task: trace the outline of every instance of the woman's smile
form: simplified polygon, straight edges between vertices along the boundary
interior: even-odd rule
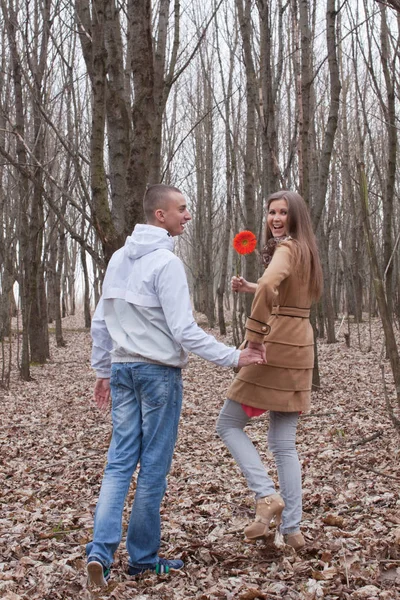
[[[267,219],[268,226],[274,238],[275,237],[284,237],[288,235],[287,226],[288,208],[286,199],[278,199],[280,200],[275,200],[270,203]]]

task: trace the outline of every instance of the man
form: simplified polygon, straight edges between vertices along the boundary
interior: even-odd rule
[[[129,556],[128,574],[137,575],[148,570],[163,573],[183,568],[182,560],[169,560],[158,556],[161,535],[160,506],[166,487],[166,477],[169,471],[176,439],[182,399],[181,368],[187,364],[187,352],[191,351],[217,365],[232,367],[265,362],[265,354],[249,349],[241,351],[224,345],[198,327],[193,318],[186,276],[182,262],[173,253],[174,237],[181,234],[190,218],[184,197],[177,188],[160,184],[148,187],[143,200],[147,225],[137,225],[123,247],[114,254],[106,271],[102,296],[94,314],[91,333],[93,341],[92,364],[97,376],[93,398],[100,409],[107,408],[111,393],[113,432],[99,498],[95,513],[93,541],[87,545],[87,569],[89,583],[99,586],[107,585],[113,556],[121,540],[124,502],[136,467],[140,463],[135,496],[129,523],[126,543]]]

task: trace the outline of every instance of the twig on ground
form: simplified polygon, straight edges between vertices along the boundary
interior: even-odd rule
[[[382,436],[383,435],[383,431],[378,431],[373,434],[369,436],[362,438],[357,442],[351,445],[351,448],[354,449],[358,446],[365,444],[378,438]]]
[[[336,411],[332,412],[311,412],[307,414],[303,415],[301,415],[301,419],[303,419],[315,417],[330,416],[336,415],[339,413]]]
[[[345,550],[342,539],[341,541],[342,551],[343,555],[344,563],[346,578],[347,587],[349,588],[350,587],[349,580],[348,568],[347,566]]]
[[[400,481],[400,477],[397,477],[393,475],[387,474],[383,472],[368,466],[365,466],[360,464],[356,464],[356,467],[361,469],[365,471],[372,472],[380,476],[392,479],[398,481]],[[342,462],[356,462],[358,457],[344,457]]]
[[[400,481],[400,477],[398,477],[388,474],[384,473],[373,468],[367,467],[365,467],[358,465],[361,469],[368,471],[370,471],[380,476],[392,479],[398,481]]]

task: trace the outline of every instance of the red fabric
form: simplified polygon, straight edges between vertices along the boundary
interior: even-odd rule
[[[243,404],[241,404],[241,406],[245,413],[250,417],[256,417],[261,415],[266,412],[266,410],[260,409]],[[303,414],[300,410],[299,415]]]
[[[246,414],[250,417],[254,417],[259,416],[266,412],[266,410],[253,407],[243,404],[241,404],[242,408]]]

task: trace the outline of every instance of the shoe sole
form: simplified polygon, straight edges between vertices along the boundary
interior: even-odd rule
[[[92,585],[98,587],[107,587],[107,582],[104,577],[102,564],[95,562],[90,562],[87,566],[88,581],[89,585]]]

